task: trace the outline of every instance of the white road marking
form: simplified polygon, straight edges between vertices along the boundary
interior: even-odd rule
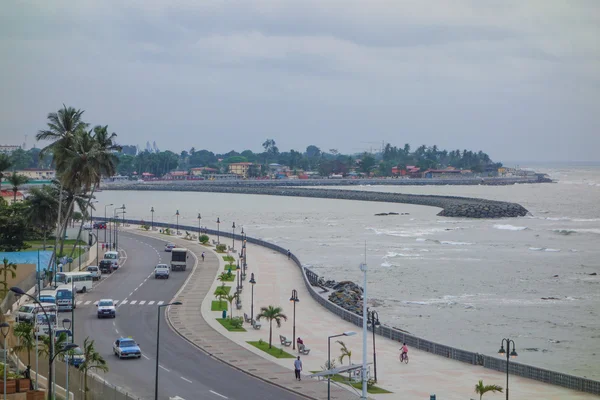
[[[159,367],[167,372],[170,372],[170,370],[166,368],[161,365],[159,365]]]
[[[98,301],[96,301],[92,304],[97,305],[98,303]]]
[[[158,300],[157,305],[161,305],[164,304],[164,301],[159,301]]]
[[[115,331],[118,335],[119,333],[119,332],[116,328]]]
[[[88,305],[92,302],[88,300],[89,301],[85,301],[84,305]]]
[[[143,305],[147,302],[145,301],[141,301],[140,300],[139,305]]]
[[[121,305],[127,304],[129,302],[127,300],[123,300],[120,304]]]
[[[194,383],[190,380],[185,378],[186,377],[181,377],[181,379],[187,382],[192,383]]]
[[[135,305],[137,302],[138,301],[134,300],[130,302],[131,305]]]
[[[76,304],[77,305],[79,305],[83,303],[83,301],[79,300],[81,301],[77,301]]]
[[[143,354],[141,355],[148,360],[150,360],[150,358]]]
[[[222,398],[227,399],[229,398],[216,392],[212,390],[210,390],[210,392]]]
[[[152,305],[156,302],[154,301],[150,301],[149,300],[148,305]]]

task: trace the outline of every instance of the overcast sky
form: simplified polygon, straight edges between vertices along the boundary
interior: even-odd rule
[[[600,0],[389,0],[177,0],[51,0],[28,1],[4,0],[0,17],[0,144],[21,144],[26,134],[28,147],[33,146],[35,133],[45,127],[46,115],[64,104],[85,110],[85,119],[92,124],[106,124],[119,135],[119,143],[144,145],[155,140],[160,150],[207,149],[217,152],[259,150],[264,139],[273,138],[281,151],[304,150],[309,144],[346,153],[381,147],[381,141],[400,146],[408,142],[412,146],[437,144],[439,148],[485,150],[496,161],[523,160],[600,161]]]

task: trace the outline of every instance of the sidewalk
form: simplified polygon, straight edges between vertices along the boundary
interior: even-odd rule
[[[168,315],[173,327],[195,344],[230,364],[262,379],[273,382],[314,398],[326,398],[326,384],[305,377],[300,383],[293,378],[293,359],[276,359],[246,343],[255,340],[268,341],[268,321],[261,321],[263,329],[255,330],[245,323],[246,332],[229,332],[216,321],[222,314],[210,310],[214,289],[221,284],[216,279],[217,273],[223,271],[226,264],[223,259],[209,248],[185,240],[177,241],[199,255],[204,250],[207,258],[195,272],[177,299],[184,301],[184,306],[171,308]],[[234,316],[250,315],[251,294],[250,273],[255,273],[256,284],[254,288],[254,316],[260,312],[260,307],[271,305],[282,307],[287,318],[280,329],[273,327],[273,346],[280,349],[279,334],[292,339],[293,304],[289,300],[292,290],[296,289],[300,300],[296,305],[296,333],[311,350],[309,355],[301,357],[305,374],[322,369],[327,359],[327,337],[347,331],[358,332],[355,336],[331,339],[331,358],[338,358],[341,352],[336,340],[341,339],[352,352],[353,363],[360,363],[362,359],[362,334],[360,328],[335,316],[313,300],[305,287],[300,270],[282,254],[248,243],[248,277],[243,283],[242,300],[243,310],[234,310]],[[466,400],[478,397],[472,388],[482,378],[485,384],[495,384],[505,387],[506,374],[410,349],[410,364],[400,364],[398,360],[400,344],[376,335],[378,386],[394,393],[390,394],[369,394],[369,398],[382,399],[408,398],[413,399],[429,399],[429,395],[434,394],[441,400]],[[565,399],[582,400],[600,397],[510,375],[510,395],[515,398],[552,400]],[[332,386],[332,398],[357,399],[356,393]],[[368,362],[372,363],[372,334],[368,334]],[[505,394],[489,394],[485,397],[503,399]],[[296,355],[291,346],[283,349],[289,353]],[[201,302],[202,315],[198,315],[197,306]],[[235,291],[236,281],[227,283]]]

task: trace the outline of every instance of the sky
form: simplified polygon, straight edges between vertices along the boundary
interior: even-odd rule
[[[247,150],[262,151],[262,142],[272,137],[281,151],[304,150],[309,145],[351,153],[380,149],[382,142],[400,146],[437,145],[440,149],[483,150],[495,161],[521,160],[540,161],[600,161],[600,0],[228,0],[51,0],[4,0],[0,16],[0,144],[22,144],[27,134],[27,148],[34,146],[37,131],[45,128],[47,114],[65,105],[85,110],[84,117],[88,123],[109,125],[121,144],[137,144],[144,149],[146,141],[155,142],[161,150],[207,149],[219,153]]]

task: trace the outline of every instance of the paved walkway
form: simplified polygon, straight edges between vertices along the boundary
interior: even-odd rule
[[[221,256],[202,246],[183,240],[175,240],[198,254],[205,250],[207,257],[205,262],[200,261],[199,266],[178,298],[184,302],[184,306],[171,308],[169,316],[173,327],[193,343],[222,360],[253,375],[313,398],[326,399],[326,385],[307,378],[298,383],[293,377],[293,359],[276,359],[246,343],[252,340],[268,340],[268,322],[262,321],[262,330],[254,330],[246,323],[247,332],[229,332],[216,321],[222,313],[210,311],[213,290],[221,283],[215,280],[217,273],[224,270],[225,263]],[[258,314],[261,306],[274,305],[282,307],[289,320],[279,329],[273,328],[273,346],[280,347],[279,334],[292,338],[293,305],[289,300],[293,288],[297,290],[300,301],[296,305],[296,333],[311,350],[309,356],[301,356],[305,373],[321,369],[327,359],[327,337],[346,331],[357,331],[355,336],[331,339],[332,358],[340,356],[340,346],[334,341],[341,338],[351,351],[354,364],[362,361],[362,335],[358,327],[335,316],[313,300],[304,285],[300,270],[282,254],[248,243],[248,273],[253,272],[257,283],[254,288],[254,315]],[[378,386],[394,393],[368,396],[377,399],[429,399],[430,394],[436,394],[439,400],[465,400],[477,397],[472,388],[482,378],[484,383],[505,386],[506,374],[410,349],[410,364],[398,363],[399,343],[376,335]],[[513,398],[555,400],[562,399],[585,400],[600,397],[514,376],[510,376],[510,393]],[[242,292],[242,311],[234,310],[234,315],[250,314],[251,292],[249,273]],[[357,398],[357,394],[336,387],[334,399]],[[368,334],[369,362],[372,362],[372,335]],[[506,395],[488,393],[485,398],[502,399]],[[283,348],[290,353],[295,354],[291,347]],[[232,286],[234,292],[236,282],[226,283]],[[200,315],[198,312],[198,304],[202,304]]]

